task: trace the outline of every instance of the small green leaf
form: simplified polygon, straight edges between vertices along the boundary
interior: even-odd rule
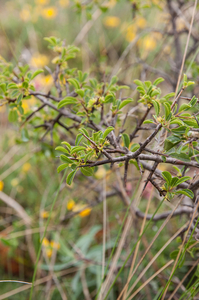
[[[32,80],[38,75],[44,72],[42,69],[40,69],[36,71],[32,74],[31,79]]]
[[[85,147],[81,146],[76,146],[72,148],[70,153],[73,154],[73,153],[77,153],[86,149]]]
[[[80,85],[77,79],[71,78],[66,80],[76,88],[74,89],[80,89]]]
[[[17,99],[17,103],[18,105],[21,101],[23,97],[23,94],[19,94],[18,98]]]
[[[71,185],[75,176],[75,175],[77,171],[78,170],[75,170],[70,173],[69,174],[67,177],[66,182],[68,185]]]
[[[26,128],[23,128],[21,131],[21,138],[23,142],[28,142],[29,141],[29,137],[28,132]]]
[[[179,179],[178,180],[177,185],[178,185],[188,180],[191,180],[191,177],[187,176],[185,176]]]
[[[124,133],[123,135],[122,133],[122,137],[124,144],[125,147],[129,148],[130,143],[130,139],[128,134]]]
[[[163,174],[162,175],[165,180],[168,184],[170,186],[172,179],[172,177],[170,173],[171,172],[165,171],[161,173]]]
[[[190,109],[190,105],[185,103],[183,104],[179,107],[179,112],[186,111]]]
[[[155,122],[151,119],[147,119],[149,120],[146,120],[142,123],[145,124],[150,124]]]
[[[157,86],[159,84],[165,80],[161,77],[159,78],[157,78],[153,83],[153,85]]]
[[[76,104],[77,103],[77,99],[73,97],[67,97],[65,98],[59,102],[58,106],[58,110],[59,109],[64,106],[67,105],[72,104]]]
[[[196,102],[197,104],[198,99],[198,97],[197,99],[195,95],[194,95],[189,103],[189,104],[191,107],[195,106]]]
[[[173,187],[177,186],[178,178],[179,177],[173,177],[171,181],[170,186]]]
[[[114,127],[111,126],[109,127],[104,131],[103,135],[103,139],[105,139],[108,135],[110,132],[114,130]]]
[[[60,155],[60,157],[61,161],[62,161],[66,163],[71,164],[72,163],[73,165],[74,161],[69,158],[65,155],[61,154],[63,155]]]
[[[119,110],[123,108],[125,106],[133,101],[132,99],[127,99],[123,101],[122,101],[119,107]]]
[[[67,149],[61,146],[59,146],[55,148],[56,151],[60,151],[68,154],[69,152]]]
[[[187,189],[181,189],[183,190],[179,190],[175,191],[175,194],[182,194],[187,196],[192,199],[194,198],[194,194],[191,190]]]
[[[160,111],[160,105],[158,101],[154,100],[152,100],[153,105],[155,110],[156,116],[158,116]]]
[[[68,142],[64,141],[65,142],[60,143],[66,145],[68,147],[69,151],[71,150],[71,146]]]
[[[134,143],[132,146],[131,144],[130,151],[133,152],[137,151],[140,147],[141,146],[137,143]]]
[[[92,167],[81,167],[80,169],[82,173],[86,176],[93,176],[94,172],[94,168]]]
[[[16,122],[18,118],[18,115],[16,110],[10,110],[8,116],[9,123],[10,122]]]
[[[80,132],[80,134],[78,134],[76,138],[75,145],[78,146],[83,138],[83,136]]]
[[[69,166],[69,165],[70,164],[66,163],[61,165],[57,168],[57,172],[59,173],[63,170]]]

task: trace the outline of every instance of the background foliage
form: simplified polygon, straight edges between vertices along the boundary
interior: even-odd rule
[[[198,162],[199,147],[198,142],[198,46],[197,1],[175,1],[87,1],[51,0],[15,1],[11,0],[0,3],[1,9],[0,103],[1,149],[0,156],[1,240],[0,249],[1,279],[19,280],[24,282],[1,282],[0,299],[41,299],[132,299],[194,299],[198,293]],[[32,281],[35,285],[34,289],[24,283]],[[192,27],[192,15],[195,19]],[[181,68],[185,74],[183,79]]]

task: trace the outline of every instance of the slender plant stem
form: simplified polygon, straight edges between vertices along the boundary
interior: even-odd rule
[[[49,215],[46,223],[45,228],[42,239],[41,240],[39,249],[37,255],[37,257],[34,270],[32,281],[32,286],[31,288],[29,300],[32,300],[33,291],[34,287],[34,284],[36,276],[39,260],[42,248],[42,243],[45,237],[49,223],[51,218],[52,212],[58,196],[60,191],[61,186],[64,180],[67,170],[68,169],[66,169],[63,176],[56,193],[55,197],[53,201]]]

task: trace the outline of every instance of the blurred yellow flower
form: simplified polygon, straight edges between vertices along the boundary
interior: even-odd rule
[[[57,10],[55,6],[50,6],[52,7],[47,7],[43,9],[41,13],[44,18],[47,19],[54,19],[57,15]]]
[[[4,186],[4,182],[0,180],[0,191],[2,191]]]
[[[69,4],[69,0],[59,0],[59,5],[62,7],[67,7]]]
[[[49,214],[50,213],[46,211],[42,211],[40,215],[42,219],[43,218],[45,219],[48,218]]]
[[[51,257],[53,252],[51,248],[47,249],[46,250],[46,254],[49,259]]]
[[[96,179],[101,179],[105,177],[106,175],[106,171],[104,167],[103,166],[99,166],[101,167],[98,167],[98,169],[94,175]]]
[[[74,199],[73,201],[72,199],[68,201],[67,204],[67,209],[69,210],[73,210],[74,206],[75,208],[75,204]]]
[[[20,12],[20,18],[25,22],[29,21],[31,17],[30,10],[29,10],[25,8],[21,10],[23,11]]]
[[[49,2],[49,0],[35,0],[35,3],[38,5],[47,5]]]
[[[79,216],[82,217],[82,218],[87,216],[90,215],[91,211],[91,208],[87,208],[85,209],[79,213]]]
[[[25,173],[29,171],[31,168],[31,164],[29,163],[25,163],[22,167],[22,171]]]
[[[3,105],[1,106],[0,107],[0,113],[4,113],[6,111],[6,107],[7,106]]]
[[[107,7],[111,8],[115,6],[117,1],[115,0],[108,0],[110,1],[106,4],[106,8]]]
[[[30,108],[27,102],[27,100],[23,100],[22,103],[22,107],[24,111],[25,115],[30,109]]]
[[[126,40],[129,42],[133,41],[135,39],[136,35],[136,25],[134,24],[132,24],[127,27],[126,36]]]
[[[11,180],[11,184],[14,188],[15,187],[19,184],[19,180],[16,178],[15,178]]]
[[[45,236],[42,242],[42,244],[44,247],[48,247],[50,243],[49,242],[49,241]]]
[[[53,79],[52,75],[48,74],[50,75],[42,76],[40,81],[43,87],[44,86],[49,85],[49,86],[53,84]]]
[[[60,243],[54,242],[56,241],[51,241],[50,243],[51,247],[58,250],[59,248],[60,250]]]
[[[105,18],[104,21],[104,25],[107,27],[112,27],[110,28],[118,27],[120,23],[120,19],[118,17],[114,16],[109,16]]]
[[[140,28],[145,28],[147,24],[146,18],[145,20],[143,17],[138,17],[136,20],[135,25]]]
[[[45,55],[37,53],[34,55],[33,55],[30,61],[30,65],[35,68],[41,68],[48,64],[49,60],[49,58]]]
[[[153,37],[148,36],[144,38],[143,41],[143,46],[145,50],[149,51],[153,50],[156,46],[156,39],[155,41],[154,37]]]

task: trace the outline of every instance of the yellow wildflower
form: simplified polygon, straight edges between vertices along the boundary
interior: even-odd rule
[[[41,13],[44,18],[47,19],[54,19],[57,15],[57,10],[55,6],[50,6],[52,7],[47,7],[43,9]]]
[[[106,175],[106,171],[104,167],[102,166],[100,166],[95,174],[94,174],[96,179],[101,179],[105,177]]]
[[[106,8],[107,7],[111,8],[115,6],[117,1],[115,0],[108,0],[110,1],[106,4]]]
[[[22,171],[25,173],[29,171],[31,168],[31,164],[29,163],[25,163],[22,167]]]
[[[40,216],[45,219],[48,218],[49,214],[50,213],[46,211],[42,211]]]
[[[32,57],[30,61],[30,65],[35,68],[41,68],[48,64],[49,60],[49,58],[47,56],[42,54],[37,53],[33,56]]]
[[[75,208],[75,204],[74,199],[73,201],[72,199],[68,201],[67,204],[67,209],[69,210],[73,210],[74,206]]]
[[[145,50],[149,51],[153,50],[156,46],[156,40],[152,37],[148,36],[144,38],[143,42],[143,46]]]
[[[59,5],[62,7],[67,7],[69,4],[69,0],[59,0]]]
[[[47,5],[49,2],[49,0],[35,0],[36,4],[39,5]]]
[[[7,106],[3,105],[1,106],[0,107],[0,113],[4,113],[6,111],[6,107]]]
[[[128,26],[126,36],[126,40],[129,42],[133,41],[135,39],[136,35],[136,28],[134,24],[132,24]]]
[[[60,248],[60,243],[54,242],[56,241],[51,241],[50,244],[52,248],[59,250]]]
[[[118,17],[114,16],[109,16],[105,18],[104,21],[104,25],[107,27],[112,27],[110,28],[118,27],[120,23],[120,19]]]
[[[41,80],[40,81],[42,86],[44,86],[48,85],[49,86],[53,84],[53,79],[52,75],[49,74],[49,75],[41,77]]]
[[[145,28],[147,24],[146,19],[143,18],[143,17],[139,17],[137,18],[135,23],[137,27],[141,28]]]
[[[22,101],[22,107],[24,111],[25,115],[28,111],[29,112],[30,109],[28,104],[27,101]]]
[[[19,180],[17,178],[13,178],[15,179],[11,180],[11,184],[14,188],[15,187],[19,184]]]
[[[25,22],[29,21],[31,17],[30,10],[29,10],[26,8],[22,9],[22,11],[20,13],[20,18]]]
[[[49,259],[51,257],[53,252],[51,248],[47,249],[46,250],[46,254]]]
[[[44,238],[42,244],[44,247],[48,247],[50,243],[49,244],[49,240],[45,237]]]
[[[87,208],[85,209],[79,213],[79,216],[83,218],[84,217],[90,215],[91,209],[92,208]]]
[[[0,191],[2,191],[4,186],[4,182],[0,180]]]

